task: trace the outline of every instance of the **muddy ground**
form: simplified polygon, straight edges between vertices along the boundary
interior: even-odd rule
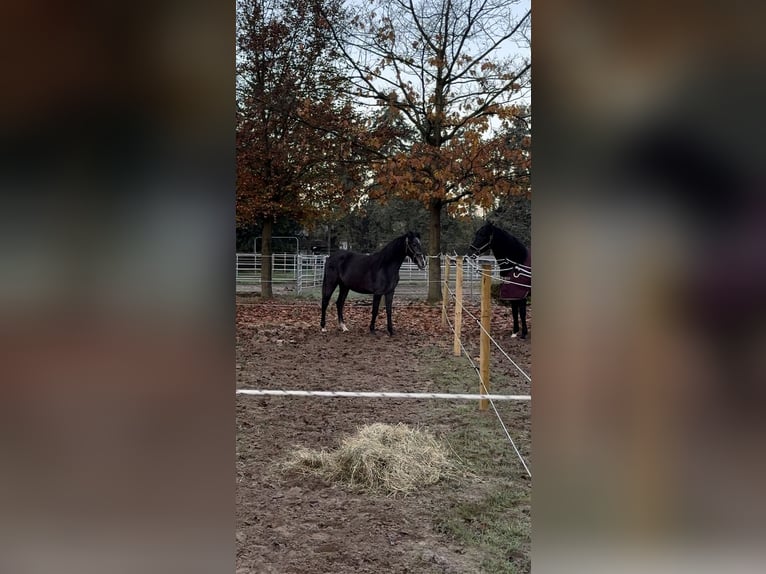
[[[399,399],[261,397],[237,396],[237,573],[326,573],[334,574],[520,572],[529,571],[529,492],[531,484],[492,410],[480,413],[475,402]],[[243,388],[274,389],[478,392],[478,378],[466,358],[452,358],[452,339],[449,329],[441,326],[440,308],[396,298],[394,305],[395,336],[368,334],[370,307],[366,300],[346,302],[346,319],[351,331],[339,332],[332,307],[326,334],[318,330],[319,309],[317,301],[286,298],[262,302],[259,297],[237,298],[237,386]],[[275,466],[296,446],[331,449],[360,426],[375,422],[416,424],[445,440],[474,476],[458,483],[440,483],[403,498],[367,493],[308,476],[283,474]],[[530,465],[530,402],[496,402],[503,419]],[[529,394],[529,384],[499,353],[493,353],[492,392],[500,394]],[[510,338],[508,331],[510,309],[496,308],[492,324],[507,327],[496,334],[499,343],[529,373],[531,369],[531,342]],[[516,502],[493,513],[495,520],[471,511],[471,504],[512,491]],[[498,549],[489,532],[506,521],[522,533],[511,549]],[[464,320],[465,345],[478,358],[478,327]]]

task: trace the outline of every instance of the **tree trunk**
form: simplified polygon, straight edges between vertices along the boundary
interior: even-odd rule
[[[272,284],[272,257],[271,244],[273,221],[269,218],[263,219],[262,236],[262,241],[261,245],[262,249],[261,270],[261,295],[264,299],[273,297]]]
[[[427,301],[430,303],[436,303],[441,301],[441,268],[438,256],[440,252],[441,238],[441,220],[442,202],[438,199],[431,199],[429,206],[429,263],[428,272],[429,284]]]

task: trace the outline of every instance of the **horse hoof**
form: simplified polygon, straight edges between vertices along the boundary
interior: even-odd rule
[[[322,327],[321,330],[321,332],[325,333],[327,331],[325,327]]]
[[[517,333],[513,333],[511,336],[511,338],[515,338],[517,337]]]
[[[346,323],[341,323],[340,326],[341,331],[343,332],[347,332],[349,330],[345,324]]]

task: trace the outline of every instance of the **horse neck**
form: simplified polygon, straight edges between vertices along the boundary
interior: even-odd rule
[[[404,235],[392,241],[381,249],[377,254],[381,261],[387,261],[401,266],[406,256],[406,245],[405,243],[406,239]]]
[[[505,231],[496,229],[492,241],[491,248],[496,259],[506,259],[513,262],[523,264],[528,255],[528,249],[516,238]]]

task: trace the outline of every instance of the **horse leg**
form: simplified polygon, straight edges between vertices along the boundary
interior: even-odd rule
[[[343,318],[343,309],[345,301],[349,291],[348,287],[340,283],[340,288],[338,298],[336,303],[338,315],[338,319],[340,328],[342,332],[348,331]]]
[[[387,318],[387,329],[390,337],[393,335],[392,312],[393,291],[385,294],[385,303]]]
[[[337,281],[330,277],[331,273],[326,270],[322,289],[322,308],[320,325],[322,332],[326,332],[326,312],[329,302],[336,287]]]
[[[376,319],[378,314],[381,297],[381,294],[374,294],[373,297],[372,313],[370,327],[370,332],[373,333],[375,332],[375,327]]]
[[[516,337],[519,330],[519,300],[512,300],[511,303],[513,322],[513,327],[512,338]]]
[[[519,300],[520,313],[521,317],[521,322],[522,328],[520,338],[522,339],[526,339],[528,333],[526,321],[526,298]]]

